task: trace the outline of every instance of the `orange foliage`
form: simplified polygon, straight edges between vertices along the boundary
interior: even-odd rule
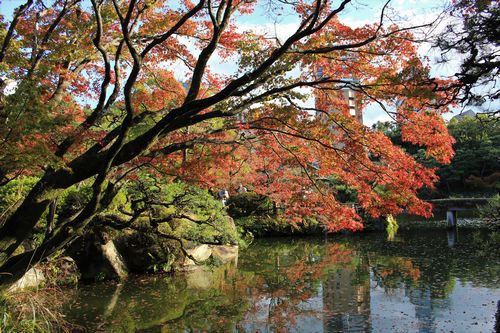
[[[402,139],[427,148],[427,155],[443,163],[450,163],[453,142],[440,115],[446,108],[430,109],[432,102],[441,102],[450,97],[437,94],[429,83],[429,69],[419,58],[409,32],[393,25],[385,27],[374,24],[352,29],[334,17],[314,34],[295,42],[292,52],[287,52],[248,84],[237,89],[224,89],[234,82],[234,76],[214,72],[208,65],[203,71],[194,101],[186,100],[195,68],[200,66],[200,50],[210,50],[211,43],[217,43],[213,51],[225,61],[236,60],[242,73],[258,67],[279,45],[259,33],[241,33],[236,19],[229,20],[218,38],[213,37],[218,28],[204,6],[164,42],[157,45],[141,60],[141,69],[131,91],[134,116],[144,116],[127,135],[129,141],[144,134],[177,108],[226,94],[221,101],[192,112],[193,118],[178,116],[167,126],[148,139],[150,143],[142,152],[113,171],[117,176],[132,166],[147,163],[154,167],[154,173],[168,181],[175,178],[207,188],[216,187],[237,188],[240,183],[260,194],[268,196],[281,207],[292,224],[301,223],[305,217],[316,218],[329,232],[343,229],[358,230],[363,227],[361,218],[353,207],[339,201],[337,188],[331,182],[340,182],[356,193],[358,203],[365,212],[374,217],[406,211],[427,216],[431,214],[431,207],[416,196],[421,187],[432,187],[437,179],[433,170],[420,165],[382,134],[371,130],[349,116],[347,101],[338,90],[347,84],[356,91],[356,107],[362,109],[376,100],[387,106],[402,125]],[[92,41],[95,36],[94,14],[81,6],[71,7],[45,43],[37,64],[30,60],[37,50],[33,45],[34,35],[42,36],[50,31],[51,24],[64,9],[62,1],[53,6],[40,12],[41,6],[34,6],[20,19],[16,32],[18,52],[9,55],[13,79],[23,80],[29,72],[36,84],[37,100],[49,105],[62,81],[66,86],[65,95],[55,107],[52,103],[42,116],[50,120],[44,130],[32,129],[26,135],[21,128],[27,123],[19,124],[19,136],[14,140],[21,154],[31,154],[37,145],[43,145],[49,156],[66,136],[76,135],[73,145],[59,163],[68,163],[93,146],[103,150],[109,143],[105,138],[124,117],[124,99],[122,93],[91,127],[81,131],[80,124],[92,112],[90,107],[98,104],[103,75],[106,71]],[[132,12],[138,21],[131,31],[136,48],[140,50],[170,29],[197,4],[187,0],[174,4],[166,1],[138,2]],[[123,66],[120,75],[111,67],[110,84],[125,83],[133,62],[129,46],[125,46],[116,64],[119,43],[123,38],[120,22],[114,7],[106,1],[102,6],[104,36],[100,40],[110,58],[110,66]],[[262,88],[248,91],[255,95],[283,86],[284,82],[301,83],[313,89],[317,109],[323,116],[314,116],[310,108],[297,106],[296,92],[286,90],[243,107],[240,116],[229,116],[247,96],[245,89],[262,84]],[[232,8],[241,15],[253,13],[254,1],[235,1]],[[300,1],[295,7],[298,17],[307,17],[316,8],[314,3]],[[194,143],[167,155],[151,153],[174,144]],[[190,125],[195,116],[206,115],[218,111],[220,117]],[[320,19],[325,19],[329,6],[326,2],[321,8]],[[120,13],[126,13],[128,2],[118,2]],[[186,122],[177,129],[174,122],[181,118]],[[289,75],[299,68],[301,73],[292,80]],[[340,46],[358,43],[363,45],[344,49]],[[39,164],[44,166],[49,158],[45,156]],[[325,51],[331,45],[338,45],[337,49]],[[104,95],[111,93],[111,85]]]

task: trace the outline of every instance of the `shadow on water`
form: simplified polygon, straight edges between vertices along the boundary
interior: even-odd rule
[[[109,283],[96,284],[67,292],[66,314],[69,321],[78,323],[88,331],[125,332],[332,332],[450,332],[494,332],[497,303],[500,299],[500,255],[498,246],[500,235],[485,231],[461,231],[457,234],[441,230],[417,230],[398,234],[393,241],[387,241],[384,234],[363,234],[346,237],[336,236],[327,238],[286,238],[258,240],[239,255],[238,266],[231,264],[210,269],[200,269],[173,276],[135,277],[120,285]]]

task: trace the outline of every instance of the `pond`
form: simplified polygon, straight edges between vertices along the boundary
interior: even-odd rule
[[[500,256],[498,244],[500,235],[485,231],[460,230],[458,234],[441,230],[415,230],[401,232],[392,241],[388,241],[383,233],[369,233],[318,238],[277,238],[256,240],[249,248],[242,250],[237,262],[207,269],[198,269],[184,274],[131,277],[127,282],[120,284],[108,282],[84,286],[65,292],[65,311],[68,321],[79,325],[87,331],[122,332],[493,332],[497,324],[494,317],[500,315],[497,305],[500,299]]]

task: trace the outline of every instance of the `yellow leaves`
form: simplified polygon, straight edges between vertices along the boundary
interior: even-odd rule
[[[386,223],[387,239],[390,241],[394,240],[394,238],[398,230],[399,226],[396,220],[393,216],[394,215],[389,214],[386,218]]]

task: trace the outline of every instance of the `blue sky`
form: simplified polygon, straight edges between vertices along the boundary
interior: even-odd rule
[[[11,17],[14,10],[14,9],[18,7],[26,2],[25,0],[1,0],[0,3],[0,13],[5,16],[9,18]]]

